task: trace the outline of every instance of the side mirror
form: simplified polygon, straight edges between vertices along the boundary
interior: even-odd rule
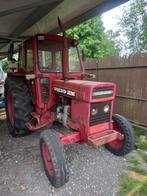
[[[86,62],[86,55],[85,50],[82,50],[82,61],[85,62]]]

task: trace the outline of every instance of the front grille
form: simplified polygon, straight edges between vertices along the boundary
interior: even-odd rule
[[[102,98],[112,97],[113,95],[113,87],[96,87],[98,88],[94,88],[92,96],[93,99]]]
[[[103,103],[99,102],[101,103],[93,103],[91,104],[90,115],[90,126],[91,126],[102,123],[109,122],[110,120],[111,104],[111,102],[101,102]],[[109,105],[110,108],[108,112],[104,112],[104,107],[107,105]],[[97,109],[97,113],[96,115],[92,115],[92,109]]]

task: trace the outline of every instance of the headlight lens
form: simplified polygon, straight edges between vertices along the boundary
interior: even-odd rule
[[[93,108],[91,111],[91,115],[94,116],[98,113],[98,109],[97,108]]]
[[[108,113],[110,109],[110,107],[107,103],[107,105],[105,105],[103,111],[105,112],[103,113]]]

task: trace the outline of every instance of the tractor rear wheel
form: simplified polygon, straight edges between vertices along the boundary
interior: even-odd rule
[[[118,156],[122,156],[127,154],[133,150],[135,146],[135,139],[134,130],[130,122],[124,117],[120,115],[116,114],[114,114],[112,118],[113,122],[113,128],[114,130],[119,132],[120,133],[125,137],[121,140],[118,139],[106,144],[105,146],[109,151]]]
[[[56,130],[50,129],[49,130],[45,130],[41,133],[40,140],[40,146],[41,154],[43,161],[44,168],[47,176],[50,182],[54,187],[58,188],[62,186],[68,181],[69,177],[69,172],[64,154],[63,146],[60,141],[55,131]]]
[[[10,133],[13,137],[18,137],[27,135],[30,133],[25,124],[31,120],[31,113],[33,110],[33,106],[30,94],[29,93],[28,88],[22,78],[18,78],[8,77],[5,82],[5,100],[7,117],[7,121],[8,129]]]

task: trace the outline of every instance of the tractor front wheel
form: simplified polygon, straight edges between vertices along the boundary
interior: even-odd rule
[[[50,182],[54,187],[58,188],[62,186],[68,181],[69,177],[69,172],[64,155],[63,145],[61,144],[60,140],[57,135],[55,131],[56,130],[50,129],[49,130],[45,130],[41,133],[40,140],[40,146],[41,154],[43,161],[44,168],[47,176]]]
[[[105,146],[109,151],[118,156],[122,156],[127,154],[133,150],[135,145],[135,139],[134,130],[130,122],[124,117],[120,115],[116,114],[114,114],[112,118],[113,122],[113,128],[116,132],[117,131],[123,135],[123,140],[117,139],[111,142],[106,144]]]

